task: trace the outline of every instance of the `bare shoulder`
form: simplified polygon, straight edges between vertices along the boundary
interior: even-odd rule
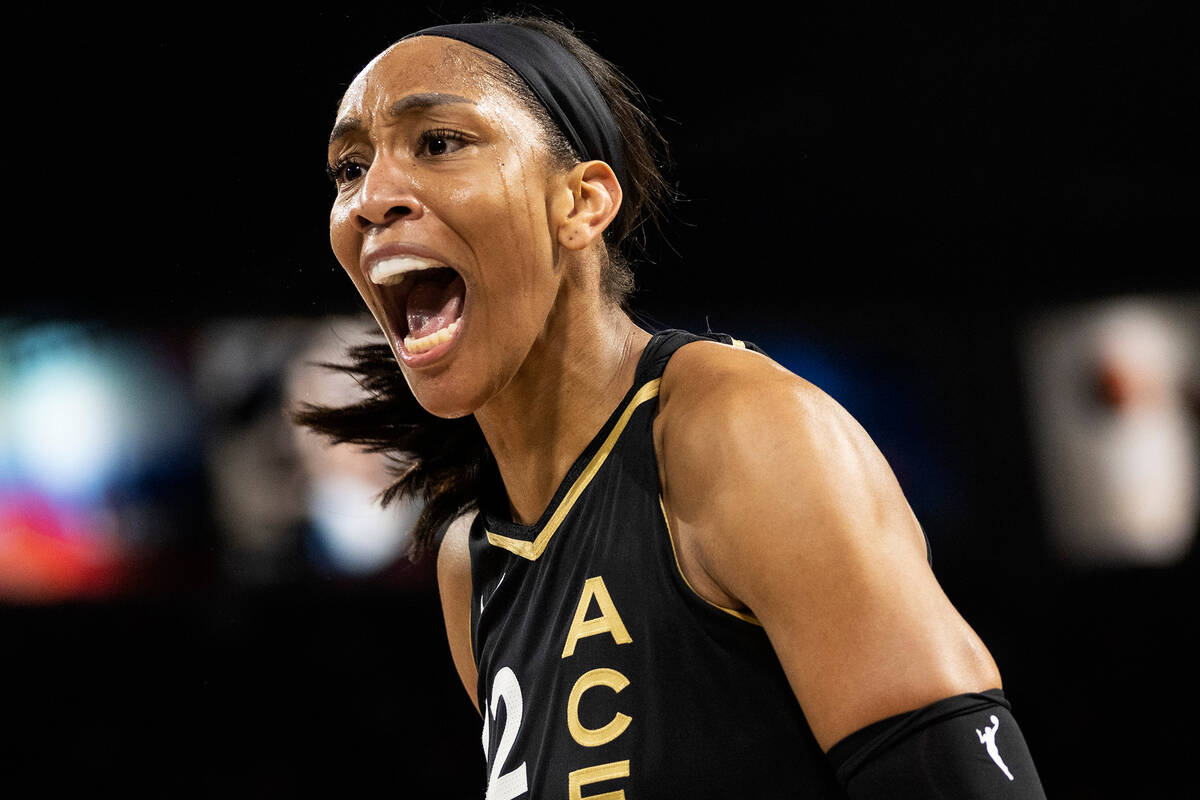
[[[472,594],[469,543],[470,527],[476,515],[472,512],[464,515],[452,522],[444,536],[438,550],[437,563],[438,584],[448,641],[457,672],[472,702],[478,710],[477,689],[477,674],[472,645],[470,625],[470,605]]]
[[[470,582],[470,564],[469,541],[470,529],[476,515],[472,512],[458,517],[448,527],[439,546],[437,557],[439,585],[446,579],[455,583]]]
[[[759,353],[706,341],[689,344],[675,353],[663,375],[654,435],[664,500],[684,575],[703,598],[721,607],[747,611],[751,601],[749,588],[740,587],[731,567],[744,560],[749,571],[759,554],[755,539],[738,530],[749,508],[760,523],[767,523],[780,514],[780,495],[799,501],[786,513],[809,512],[824,502],[828,484],[840,480],[830,474],[841,449],[870,439],[851,417],[822,390]],[[795,537],[819,535],[812,526],[793,519],[788,526]],[[756,537],[768,530],[770,525],[760,524],[751,535]]]
[[[746,502],[768,498],[784,487],[790,496],[823,499],[832,488],[840,494],[855,490],[881,492],[895,501],[899,492],[892,471],[862,426],[838,403],[818,387],[760,354],[707,341],[681,347],[666,369],[660,391],[660,410],[656,433],[666,489],[680,502],[699,501],[711,506],[712,493]],[[924,543],[918,529],[914,544]]]
[[[699,341],[684,346],[675,353],[664,372],[660,393],[660,415],[666,420],[685,424],[705,419],[710,424],[716,420],[709,417],[716,414],[728,422],[742,423],[769,420],[770,414],[785,408],[810,415],[835,413],[842,410],[833,400],[816,386],[789,371],[770,358],[753,351],[709,341]]]
[[[999,686],[999,676],[988,652],[948,601],[928,566],[922,531],[888,463],[862,426],[828,394],[762,355],[699,342],[680,349],[664,373],[655,436],[664,500],[685,574],[708,600],[749,611],[763,625],[819,742],[826,748],[866,724],[956,694]]]
[[[782,367],[771,359],[756,352],[711,341],[699,341],[685,345],[674,354],[664,372],[660,392],[660,415],[676,412],[681,414],[717,410],[721,406],[748,400],[765,389],[779,391],[820,392],[815,387]]]

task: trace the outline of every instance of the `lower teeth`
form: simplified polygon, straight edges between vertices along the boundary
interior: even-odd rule
[[[417,354],[427,351],[440,344],[449,341],[457,330],[459,321],[456,320],[449,325],[423,337],[415,338],[408,334],[404,339],[405,348],[411,353]]]

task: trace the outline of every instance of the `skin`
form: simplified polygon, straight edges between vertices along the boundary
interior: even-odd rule
[[[487,54],[442,37],[420,37],[395,44],[372,62],[353,82],[340,104],[335,133],[354,119],[361,127],[331,141],[328,163],[343,170],[330,218],[331,246],[391,343],[411,390],[425,409],[444,418],[474,414],[495,455],[517,519],[530,521],[538,517],[567,469],[625,392],[648,336],[602,298],[599,279],[604,250],[600,236],[619,209],[622,194],[610,167],[602,162],[585,162],[565,171],[551,169],[535,120],[480,71]],[[454,347],[443,358],[416,367],[406,362],[400,341],[405,323],[364,273],[364,259],[385,246],[418,246],[454,268],[467,285],[464,312]],[[468,100],[391,113],[397,102],[429,94]],[[459,138],[433,148],[421,137],[429,131],[454,131]],[[531,463],[530,452],[544,454]]]
[[[535,123],[514,98],[482,76],[478,67],[491,57],[459,42],[420,36],[387,49],[358,76],[342,101],[335,130],[356,119],[361,127],[330,143],[330,164],[357,158],[362,167],[346,169],[329,220],[333,249],[392,344],[410,387],[425,409],[445,417],[474,414],[497,460],[515,520],[528,523],[539,518],[568,469],[632,384],[637,359],[650,337],[604,298],[598,281],[605,254],[601,235],[620,207],[621,190],[607,164],[589,161],[564,170],[552,168]],[[764,357],[707,341],[681,347],[663,374],[654,433],[664,503],[684,575],[702,598],[727,608],[750,611],[761,621],[822,748],[873,722],[960,693],[1000,687],[999,672],[984,646],[950,604],[928,568],[921,531],[887,463],[862,428],[826,394]],[[396,242],[416,243],[438,254],[463,276],[467,292],[462,331],[449,352],[428,364],[407,364],[398,338],[404,324],[363,272],[363,261],[375,247]],[[458,672],[477,709],[476,676],[467,627],[471,591],[467,548],[468,518],[451,525],[439,551],[438,574],[448,637]],[[398,100],[426,94],[451,95],[468,100],[391,115]],[[420,132],[448,127],[466,134],[459,143],[431,147]]]

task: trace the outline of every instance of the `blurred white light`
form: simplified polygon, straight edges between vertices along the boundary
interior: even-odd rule
[[[53,496],[85,496],[100,489],[116,466],[120,456],[121,412],[110,377],[86,362],[72,358],[44,362],[22,377],[11,399],[11,445],[18,469]]]
[[[1187,409],[1187,386],[1196,374],[1198,332],[1193,311],[1150,300],[1118,299],[1047,315],[1032,325],[1025,343],[1028,392],[1038,464],[1050,529],[1063,557],[1082,564],[1169,565],[1187,554],[1195,538],[1200,500],[1200,454],[1196,447],[1196,422]]]
[[[386,567],[408,547],[410,531],[420,510],[411,504],[399,503],[386,509],[379,507],[377,488],[352,476],[337,475],[319,478],[312,487],[310,503],[310,519],[334,567],[340,571],[357,574],[367,574]]]

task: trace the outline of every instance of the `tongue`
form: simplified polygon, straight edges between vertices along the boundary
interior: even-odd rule
[[[427,336],[452,323],[461,316],[465,287],[463,279],[452,271],[447,277],[439,275],[419,278],[407,294],[406,312],[410,335],[416,338]]]

